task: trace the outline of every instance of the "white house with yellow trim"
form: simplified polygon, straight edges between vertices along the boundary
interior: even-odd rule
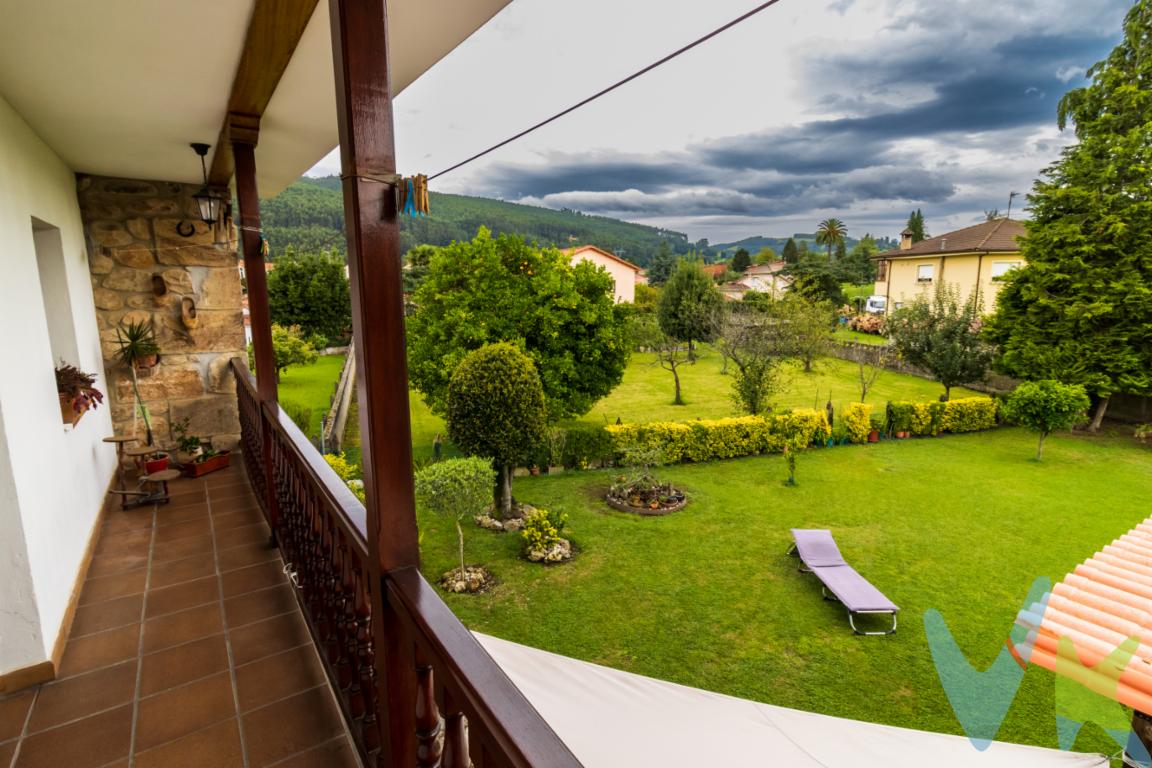
[[[878,272],[874,293],[886,297],[888,311],[894,311],[912,302],[917,296],[930,294],[935,285],[944,282],[957,286],[962,302],[976,292],[980,311],[987,313],[993,310],[1003,276],[1013,269],[1025,265],[1017,239],[1025,235],[1025,227],[1020,221],[1001,218],[913,243],[911,231],[904,231],[900,248],[880,253],[873,257],[877,262]]]

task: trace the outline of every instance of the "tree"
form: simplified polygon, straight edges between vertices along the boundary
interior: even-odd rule
[[[417,290],[427,276],[432,257],[440,250],[436,246],[428,245],[419,245],[407,251],[403,272],[403,289],[406,294],[412,294]]]
[[[779,354],[803,362],[804,372],[811,372],[816,359],[826,354],[830,344],[834,312],[833,305],[826,301],[813,301],[803,295],[792,292],[782,299],[767,305],[767,312],[774,321],[776,345]]]
[[[984,378],[995,351],[980,338],[980,320],[975,292],[965,303],[960,303],[957,289],[949,284],[939,283],[930,299],[923,295],[918,296],[911,305],[895,312],[889,320],[888,327],[897,352],[907,362],[926,371],[945,387],[942,400],[948,401],[952,387]]]
[[[749,252],[743,248],[739,248],[734,254],[730,264],[730,269],[734,272],[743,272],[750,267],[752,262]]]
[[[648,282],[654,286],[662,286],[669,278],[675,268],[677,261],[676,257],[671,251],[666,241],[662,240],[657,251],[647,269]]]
[[[926,239],[927,235],[925,228],[925,224],[924,217],[920,209],[917,209],[910,214],[906,228],[912,232],[912,242],[916,243]]]
[[[1054,431],[1070,428],[1086,420],[1085,415],[1091,403],[1083,386],[1064,384],[1050,379],[1032,382],[1024,382],[1017,387],[1004,402],[1003,411],[1005,418],[1039,433],[1039,439],[1036,460],[1041,461],[1045,439]]]
[[[799,264],[799,252],[795,240],[790,237],[783,247],[782,258],[787,264],[794,265]]]
[[[867,396],[886,367],[890,354],[889,346],[857,344],[848,347],[849,357],[857,366],[857,383],[861,393],[860,402],[864,404]]]
[[[1138,0],[1126,16],[1123,40],[1106,59],[1089,69],[1090,85],[1070,91],[1059,101],[1058,126],[1073,121],[1078,142],[1065,148],[1057,161],[1043,171],[1028,198],[1032,215],[1021,243],[1025,266],[1008,274],[997,300],[996,312],[989,324],[989,337],[1001,347],[998,369],[1024,379],[1051,379],[1084,386],[1097,402],[1090,429],[1099,429],[1113,393],[1152,394],[1152,236],[1152,151],[1148,118],[1152,108],[1152,0]]]
[[[276,380],[279,381],[283,371],[293,365],[309,365],[316,361],[318,355],[314,343],[323,339],[305,339],[302,330],[299,326],[283,326],[273,323],[271,330],[274,362],[276,374]],[[255,370],[254,351],[250,344],[248,350],[250,369]]]
[[[714,338],[719,328],[724,299],[698,263],[682,261],[662,290],[657,310],[657,317],[661,331],[673,339],[688,343],[689,362],[695,360],[693,346],[694,342],[709,342]]]
[[[746,305],[742,302],[731,312],[727,313],[720,338],[724,354],[737,368],[733,381],[733,399],[740,408],[749,414],[757,415],[769,409],[770,398],[779,388],[778,366],[782,358],[780,353],[777,321],[761,308],[763,303],[751,303]]]
[[[348,338],[351,327],[351,308],[348,281],[343,260],[335,257],[318,254],[293,255],[280,258],[268,276],[268,293],[271,322],[285,326],[299,326],[305,335],[321,335],[325,340],[321,346]]]
[[[635,287],[635,291],[633,305],[634,314],[654,313],[661,293],[660,288],[645,284],[637,283]]]
[[[755,256],[754,263],[758,265],[763,265],[772,263],[780,259],[777,254],[771,247],[765,246],[760,249]]]
[[[555,420],[585,413],[620,382],[629,356],[626,319],[631,307],[613,302],[611,277],[601,268],[583,260],[573,266],[562,252],[551,248],[537,249],[512,236],[493,237],[483,228],[474,240],[446,246],[431,258],[428,275],[414,297],[416,312],[407,322],[410,378],[435,413],[444,414],[449,379],[464,356],[486,344],[507,341],[524,350],[535,364],[544,388],[549,418]]]
[[[689,360],[684,343],[669,336],[662,331],[656,318],[651,315],[638,315],[633,317],[632,337],[637,347],[652,353],[655,357],[654,364],[658,365],[672,374],[674,381],[674,396],[673,405],[684,405],[679,370],[680,366],[687,364]]]
[[[528,461],[543,442],[547,425],[542,384],[536,367],[529,357],[511,343],[489,344],[468,354],[457,368],[450,381],[446,413],[449,438],[466,454],[490,458],[497,473],[494,503],[499,516],[506,520],[512,513],[511,483],[513,470],[519,462]]]
[[[837,218],[829,218],[820,222],[817,229],[815,241],[818,245],[824,245],[827,249],[828,261],[833,262],[833,250],[842,246],[847,232],[844,222]]]
[[[837,265],[833,265],[819,258],[803,258],[800,263],[786,269],[786,273],[793,278],[792,292],[802,296],[810,301],[827,301],[838,306],[844,303],[841,275]]]
[[[495,476],[491,463],[486,458],[468,457],[443,461],[432,464],[416,472],[414,478],[414,488],[417,501],[430,511],[454,519],[457,528],[461,575],[465,572],[464,535],[460,522],[466,515],[474,515],[480,513],[490,498]]]
[[[848,281],[857,284],[874,282],[876,275],[876,264],[871,258],[880,251],[875,240],[870,234],[866,234],[853,248],[849,253],[847,258],[841,265]]]

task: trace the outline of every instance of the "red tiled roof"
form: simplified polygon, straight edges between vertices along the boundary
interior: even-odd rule
[[[910,249],[902,250],[898,248],[877,254],[871,258],[878,259],[888,259],[915,256],[921,256],[963,252],[1015,252],[1021,250],[1016,238],[1024,236],[1026,232],[1023,222],[1001,218],[926,239],[915,244]]]
[[[721,264],[704,265],[702,268],[703,272],[709,276],[715,278],[723,275],[727,272],[729,268],[727,264]]]

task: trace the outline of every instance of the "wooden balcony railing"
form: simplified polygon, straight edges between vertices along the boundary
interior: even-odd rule
[[[437,768],[577,767],[580,763],[449,609],[415,567],[381,574],[375,584],[368,547],[366,511],[307,439],[275,403],[260,403],[251,377],[241,359],[233,360],[242,432],[242,446],[251,482],[263,506],[331,683],[366,766]],[[275,493],[264,495],[270,482]]]

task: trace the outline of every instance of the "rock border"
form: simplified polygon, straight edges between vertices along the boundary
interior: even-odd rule
[[[630,504],[614,499],[609,493],[605,493],[604,500],[609,506],[618,511],[636,514],[642,516],[663,516],[677,512],[686,507],[689,501],[687,497],[671,506],[654,509],[647,507],[635,507]]]

